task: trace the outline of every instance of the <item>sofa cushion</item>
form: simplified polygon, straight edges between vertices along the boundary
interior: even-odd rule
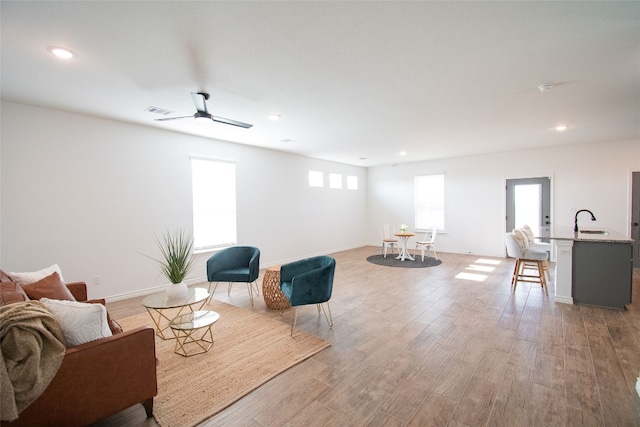
[[[36,282],[22,286],[25,292],[30,299],[38,300],[42,298],[46,298],[60,300],[66,300],[75,301],[74,297],[66,286],[62,282],[59,273],[55,272],[50,275]]]
[[[121,326],[118,322],[111,318],[108,311],[107,312],[107,321],[110,329],[113,335],[115,335],[123,332],[123,330]],[[97,304],[101,304],[105,306],[106,306],[106,302],[105,299],[93,299],[85,301],[88,303]]]
[[[112,336],[107,319],[107,312],[105,306],[101,304],[95,304],[64,300],[55,300],[43,297],[40,301],[49,309],[58,323],[63,333],[67,347],[73,347],[85,343]]]
[[[10,277],[2,270],[0,268],[0,282],[8,282],[12,281]]]
[[[6,305],[11,303],[27,301],[30,299],[24,291],[20,286],[12,282],[0,282],[0,306]]]
[[[60,267],[56,264],[55,264],[35,272],[20,272],[22,273],[10,272],[6,274],[11,278],[11,280],[21,286],[22,286],[36,282],[50,275],[54,272],[58,272],[61,282],[64,283]]]

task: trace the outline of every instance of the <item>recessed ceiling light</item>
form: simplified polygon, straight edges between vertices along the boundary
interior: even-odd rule
[[[406,151],[402,151],[398,154],[401,156],[405,156],[407,155]]]
[[[56,46],[48,46],[47,49],[48,51],[57,57],[64,59],[69,59],[77,57],[76,53],[68,49]]]
[[[270,120],[275,121],[279,120],[282,117],[278,114],[270,114],[269,116]]]
[[[568,126],[566,125],[559,125],[555,127],[555,130],[560,132],[564,131],[568,129]]]

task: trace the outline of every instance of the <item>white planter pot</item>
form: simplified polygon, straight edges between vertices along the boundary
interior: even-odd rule
[[[169,284],[165,292],[166,296],[170,299],[181,299],[185,298],[188,294],[188,288],[185,283],[182,282],[174,284]]]

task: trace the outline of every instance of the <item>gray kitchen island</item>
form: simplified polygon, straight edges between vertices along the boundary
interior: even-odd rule
[[[624,309],[626,304],[631,304],[633,266],[632,261],[632,240],[618,233],[604,229],[582,229],[577,232],[568,227],[554,230],[551,235],[546,236],[554,242],[556,250],[556,267],[555,300],[559,302],[574,303],[620,309]]]

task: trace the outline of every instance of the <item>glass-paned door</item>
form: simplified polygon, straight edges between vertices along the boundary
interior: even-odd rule
[[[548,233],[551,224],[550,211],[550,178],[546,177],[539,177],[537,178],[509,179],[506,182],[506,231],[509,232],[515,228],[519,228],[526,224],[530,226],[535,235],[543,235],[543,233]]]

